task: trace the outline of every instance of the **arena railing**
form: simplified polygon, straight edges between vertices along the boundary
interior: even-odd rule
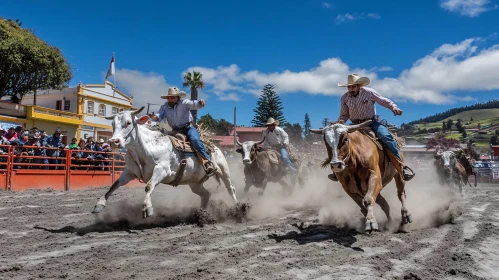
[[[6,152],[0,154],[0,188],[6,190],[24,190],[34,188],[40,189],[51,188],[55,190],[60,190],[81,189],[93,187],[111,186],[115,180],[119,178],[125,167],[125,163],[124,159],[125,153],[115,152],[104,152],[85,150],[78,150],[62,149],[49,147],[27,146],[0,145],[0,150]],[[142,185],[138,180],[133,180],[126,186],[140,186]],[[75,157],[76,152],[83,152],[85,157]],[[47,151],[54,151],[55,156],[46,156]],[[46,152],[39,152],[43,150]]]

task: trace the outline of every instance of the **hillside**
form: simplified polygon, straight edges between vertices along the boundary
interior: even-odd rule
[[[446,122],[450,119],[456,122],[459,118],[463,124],[468,128],[477,128],[479,122],[481,126],[493,124],[499,124],[499,109],[476,109],[478,110],[465,111],[449,117],[437,122],[428,123],[424,124],[415,124],[419,129],[442,128],[442,122]]]

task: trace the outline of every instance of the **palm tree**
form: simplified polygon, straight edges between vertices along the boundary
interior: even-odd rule
[[[184,78],[183,86],[186,87],[190,87],[191,93],[191,100],[197,100],[198,98],[198,89],[202,89],[206,86],[202,79],[202,74],[199,72],[193,71],[192,73],[190,72],[185,73]],[[197,110],[191,110],[192,115],[194,124],[196,124],[197,118]]]

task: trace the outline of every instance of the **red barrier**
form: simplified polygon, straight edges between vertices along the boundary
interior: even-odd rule
[[[73,150],[41,147],[46,150],[59,150],[65,153],[63,157],[34,156],[33,151],[41,148],[34,146],[27,146],[17,147],[0,145],[0,149],[8,151],[4,154],[0,154],[0,188],[7,190],[11,190],[20,191],[34,188],[41,189],[50,188],[58,190],[83,189],[93,187],[111,186],[119,177],[125,168],[125,161],[116,157],[123,157],[123,153]],[[76,158],[70,156],[76,152],[83,152],[91,156],[84,158]],[[125,186],[143,186],[143,184],[137,180],[133,180]],[[58,164],[48,163],[42,163],[46,160],[58,160]],[[47,170],[49,167],[58,170]],[[102,158],[97,155],[102,155]]]

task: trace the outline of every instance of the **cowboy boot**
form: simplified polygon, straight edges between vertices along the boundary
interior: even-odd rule
[[[404,181],[410,181],[415,175],[414,171],[403,163],[403,161],[393,154],[391,151],[387,151],[388,156],[393,165],[396,169],[399,174]]]
[[[205,160],[207,161],[203,161],[203,166],[207,176],[209,177],[213,175],[214,175],[217,170],[217,167],[212,163],[214,162],[209,161]]]

